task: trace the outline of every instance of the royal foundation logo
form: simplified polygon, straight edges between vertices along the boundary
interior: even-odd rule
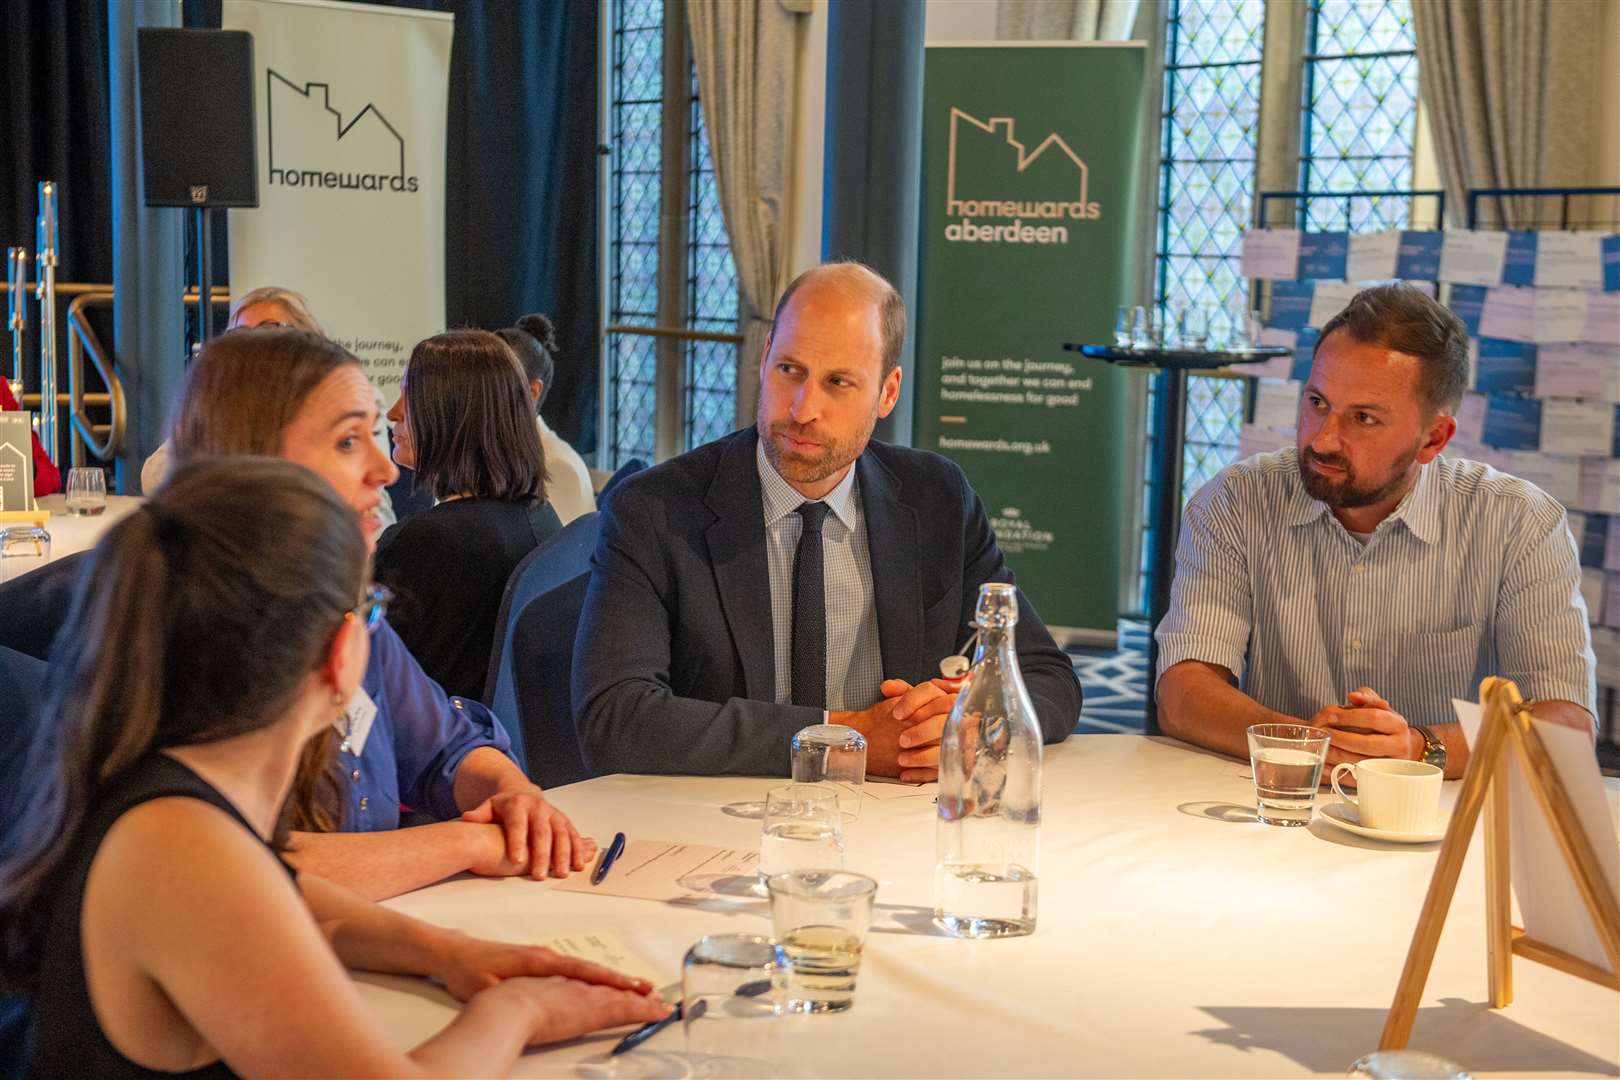
[[[1031,152],[1015,135],[1014,117],[979,119],[953,106],[950,111],[946,211],[945,239],[956,242],[1035,244],[1068,244],[1071,224],[1101,218],[1101,206],[1088,198],[1089,170],[1085,162],[1061,136],[1050,132]]]
[[[409,194],[419,191],[419,179],[406,173],[406,140],[371,102],[347,114],[333,104],[330,84],[323,82],[298,83],[269,68],[266,82],[269,182],[272,186]]]

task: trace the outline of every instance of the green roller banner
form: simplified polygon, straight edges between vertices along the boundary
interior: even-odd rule
[[[1127,374],[1060,348],[1063,342],[1111,340],[1114,321],[1131,279],[1145,49],[1139,44],[929,46],[925,60],[924,157],[914,427],[914,445],[937,450],[960,463],[982,498],[1008,562],[1048,625],[1112,632],[1117,627],[1121,516],[1135,484],[1123,468]]]

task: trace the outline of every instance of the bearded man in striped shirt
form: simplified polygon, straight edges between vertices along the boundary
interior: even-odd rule
[[[1419,289],[1399,284],[1367,288],[1323,328],[1300,403],[1296,447],[1239,461],[1204,486],[1186,506],[1169,611],[1156,631],[1159,651],[1157,702],[1165,733],[1235,756],[1247,755],[1245,728],[1256,723],[1305,721],[1333,733],[1327,764],[1374,758],[1425,759],[1460,777],[1468,752],[1449,700],[1475,698],[1480,678],[1495,673],[1515,680],[1538,717],[1595,731],[1595,665],[1576,549],[1563,507],[1539,487],[1480,463],[1441,455],[1457,428],[1455,414],[1469,383],[1467,335],[1461,320]]]

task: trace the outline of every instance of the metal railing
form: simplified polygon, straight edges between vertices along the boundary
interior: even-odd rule
[[[103,462],[111,461],[122,448],[128,424],[128,407],[124,387],[111,354],[91,325],[87,313],[93,309],[111,308],[115,298],[114,286],[104,283],[55,282],[54,293],[71,298],[64,317],[67,348],[67,391],[55,393],[56,408],[68,410],[71,466],[80,467],[91,457]],[[43,411],[44,391],[24,393],[19,389],[16,395],[23,408]],[[87,358],[107,390],[95,393],[86,389],[85,362]],[[12,321],[13,357],[21,357],[24,326]],[[216,306],[230,304],[229,290],[217,287],[211,290],[211,303]],[[97,422],[87,411],[87,407],[109,409],[107,422]],[[187,307],[195,307],[199,295],[194,287],[183,294],[182,301]],[[11,292],[10,283],[0,285],[0,291]]]

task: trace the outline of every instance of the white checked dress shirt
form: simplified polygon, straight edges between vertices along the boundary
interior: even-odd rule
[[[1595,661],[1580,583],[1578,552],[1561,505],[1534,485],[1476,462],[1441,457],[1422,468],[1414,487],[1364,544],[1352,537],[1324,504],[1306,494],[1293,448],[1249,458],[1224,470],[1195,495],[1185,510],[1169,611],[1157,630],[1158,674],[1189,658],[1228,667],[1253,699],[1270,708],[1305,720],[1364,685],[1378,691],[1412,725],[1455,723],[1450,699],[1476,700],[1480,678],[1493,673],[1513,679],[1527,698],[1569,700],[1596,714]]]
[[[824,499],[831,512],[823,526],[823,570],[826,619],[826,702],[828,711],[857,710],[869,707],[881,698],[882,667],[867,535],[854,467]],[[793,564],[804,521],[795,511],[805,500],[771,465],[760,443],[756,448],[756,462],[762,488],[774,640],[775,703],[791,704]]]

